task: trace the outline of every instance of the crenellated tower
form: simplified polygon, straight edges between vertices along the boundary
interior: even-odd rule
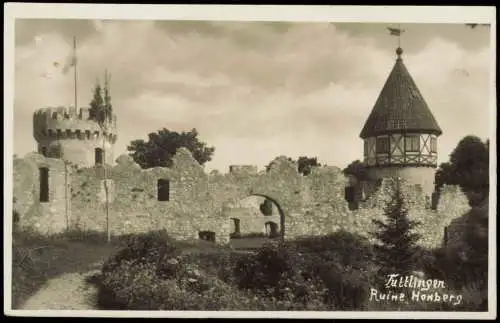
[[[368,168],[368,175],[373,180],[379,180],[385,177],[401,177],[413,184],[419,184],[426,195],[430,197],[434,190],[434,184],[435,170],[437,166],[437,138],[441,135],[442,131],[403,62],[402,55],[403,51],[399,46],[396,51],[397,57],[395,64],[359,136],[364,140],[364,161]]]
[[[106,164],[112,164],[114,161],[114,145],[117,139],[116,124],[116,114],[101,128],[97,122],[90,118],[89,109],[84,108],[77,109],[73,107],[59,107],[55,108],[51,107],[38,110],[34,113],[33,120],[34,137],[38,144],[38,152],[48,157],[55,158],[59,158],[67,161],[80,167],[90,167],[101,163],[105,160]]]

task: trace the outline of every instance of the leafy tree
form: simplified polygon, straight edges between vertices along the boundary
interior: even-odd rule
[[[366,167],[364,163],[359,160],[356,160],[352,162],[342,171],[346,175],[351,175],[353,176],[360,181],[367,180],[368,178]]]
[[[188,149],[192,154],[195,160],[202,165],[210,161],[215,149],[214,147],[208,147],[207,144],[198,139],[198,133],[195,128],[190,131],[180,133],[163,128],[157,132],[148,134],[148,141],[140,140],[133,140],[127,148],[133,158],[142,168],[163,167],[171,167],[173,157],[179,148],[184,147]]]
[[[296,161],[290,157],[287,157],[288,161],[297,163],[297,168],[299,173],[304,175],[305,176],[309,175],[311,172],[313,167],[320,166],[322,165],[317,161],[317,157],[314,157],[300,156],[297,161]],[[273,159],[266,167],[266,170],[269,171],[274,161]]]
[[[471,208],[467,215],[467,224],[465,232],[465,241],[469,249],[469,262],[473,265],[470,267],[474,268],[477,274],[475,278],[479,278],[484,285],[487,286],[488,258],[488,218],[489,210],[488,208],[489,204],[487,199],[482,204]]]
[[[459,185],[468,196],[471,205],[476,205],[480,203],[488,197],[489,189],[489,140],[483,141],[479,138],[475,136],[465,136],[458,144],[451,154],[449,162],[442,163],[436,173],[435,180],[437,188],[441,188],[444,184],[453,185]]]
[[[106,122],[111,120],[112,116],[112,110],[111,97],[109,91],[107,76],[106,77],[106,81],[103,89],[98,79],[95,86],[93,90],[93,98],[90,104],[89,113],[90,119],[94,120],[99,123],[102,127]]]
[[[389,203],[385,206],[384,213],[387,221],[373,220],[373,222],[378,229],[372,234],[379,243],[374,245],[375,257],[375,262],[379,267],[377,278],[380,283],[386,283],[389,274],[409,275],[415,269],[415,258],[418,250],[417,243],[421,236],[411,231],[421,223],[409,220],[408,213],[400,187],[399,181],[397,181],[393,197]]]

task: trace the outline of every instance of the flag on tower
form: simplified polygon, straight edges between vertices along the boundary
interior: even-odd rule
[[[72,68],[76,66],[77,62],[76,51],[76,41],[74,38],[74,42],[72,52],[67,55],[66,57],[61,59],[62,60],[53,61],[50,69],[41,74],[42,77],[48,78],[52,78],[59,73],[66,75]]]
[[[388,27],[387,28],[389,31],[391,36],[399,36],[405,31],[404,29]]]
[[[66,60],[65,64],[62,69],[62,73],[65,74],[67,74],[70,69],[76,65],[76,61],[77,59],[75,53],[73,52]]]

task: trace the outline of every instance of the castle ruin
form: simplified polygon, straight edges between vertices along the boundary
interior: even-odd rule
[[[398,47],[396,63],[360,135],[364,142],[364,160],[368,167],[369,178],[361,182],[351,177],[346,177],[338,167],[315,167],[307,177],[299,173],[296,165],[283,156],[276,159],[268,170],[259,172],[255,166],[233,165],[226,175],[215,172],[207,174],[186,148],[180,148],[174,157],[172,167],[143,169],[127,155],[121,155],[115,161],[113,147],[117,137],[116,115],[103,129],[90,117],[88,108],[48,108],[35,111],[33,122],[35,139],[38,144],[38,152],[14,159],[14,208],[20,216],[19,225],[33,228],[45,234],[55,233],[70,229],[105,231],[106,227],[104,180],[109,188],[108,204],[111,233],[117,235],[165,228],[174,238],[187,239],[207,238],[218,243],[229,243],[231,233],[238,231],[242,220],[234,213],[234,204],[250,196],[260,196],[276,205],[272,215],[257,214],[259,226],[266,226],[266,231],[278,231],[284,239],[310,235],[321,235],[343,230],[366,235],[373,229],[372,219],[382,217],[384,204],[391,195],[395,176],[402,179],[402,187],[409,210],[409,216],[421,222],[422,246],[435,247],[449,240],[445,228],[469,209],[467,198],[457,186],[445,186],[440,193],[439,203],[433,208],[429,200],[434,190],[434,176],[437,160],[437,137],[441,134],[441,130],[402,61],[402,50]],[[353,189],[360,194],[346,198]],[[354,201],[356,208],[348,207]]]

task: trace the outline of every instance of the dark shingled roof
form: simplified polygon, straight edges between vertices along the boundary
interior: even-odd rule
[[[394,66],[360,134],[360,138],[365,138],[391,132],[400,132],[413,131],[429,133],[440,135],[442,131],[405,66],[401,57],[402,49],[398,48],[396,51],[398,57]]]

